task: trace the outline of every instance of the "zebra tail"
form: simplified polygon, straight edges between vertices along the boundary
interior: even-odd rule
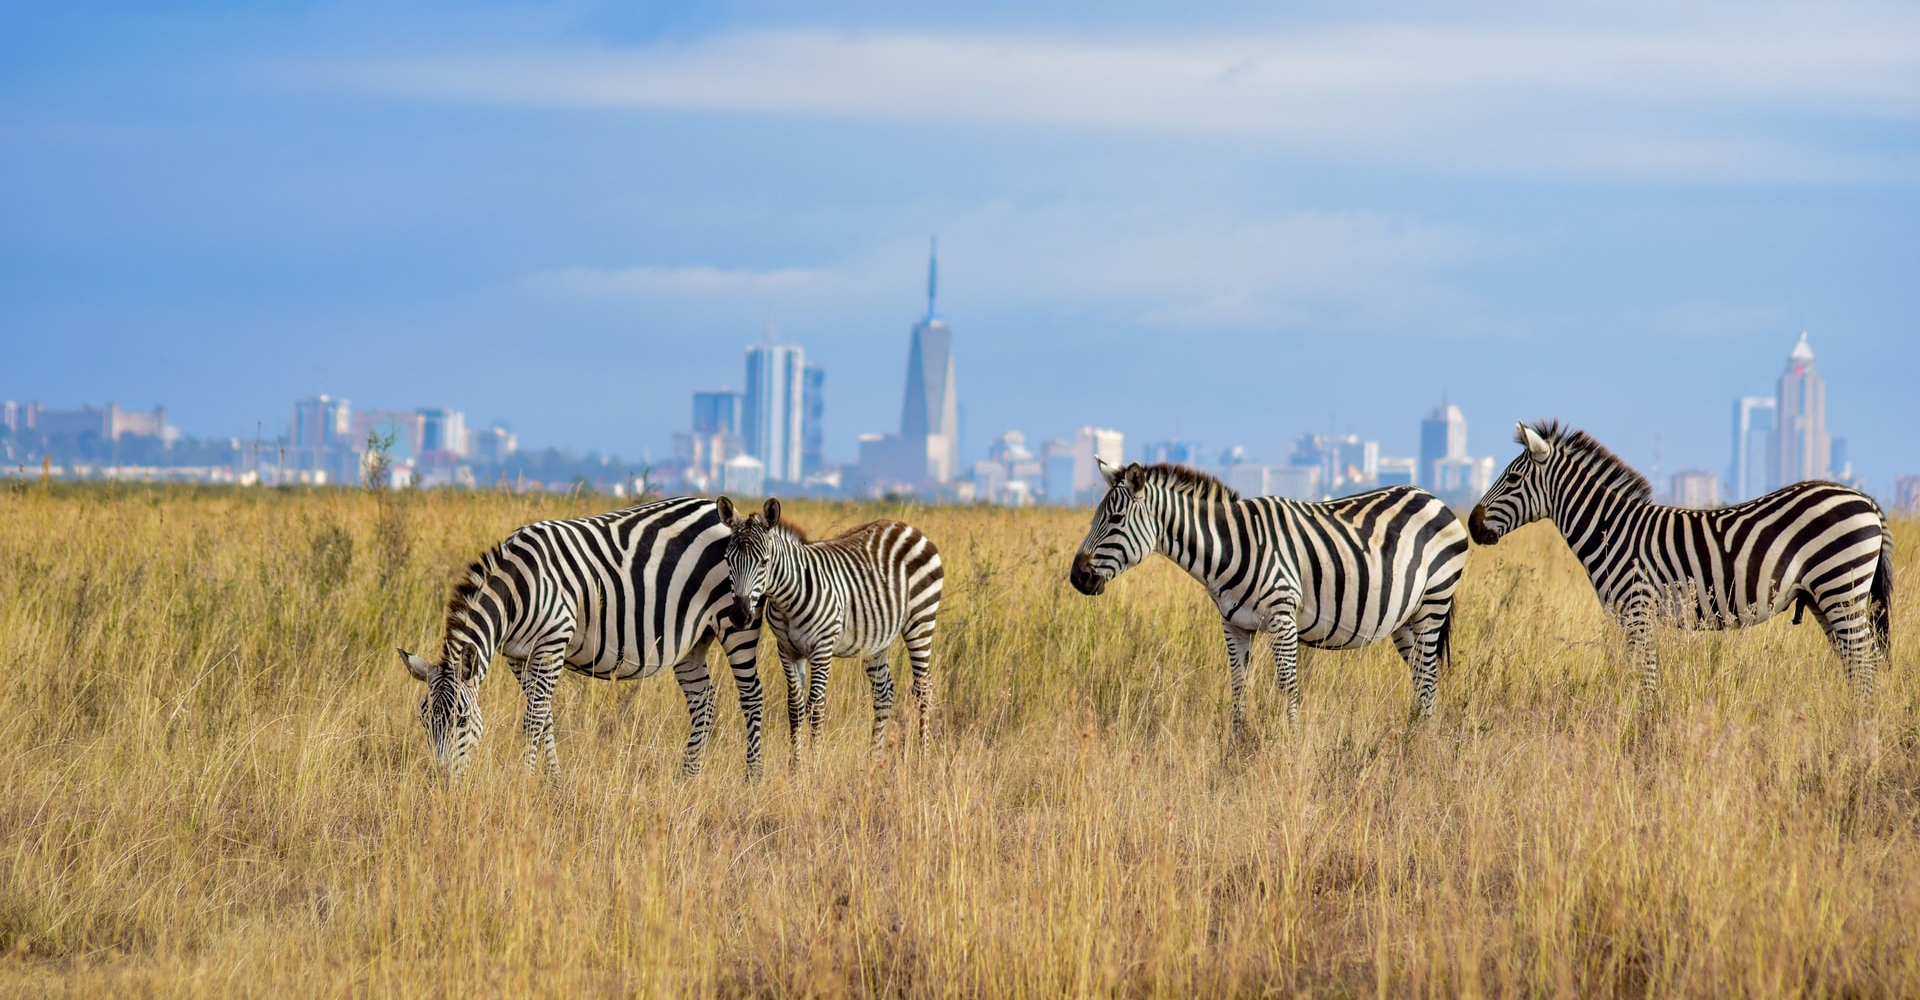
[[[1436,662],[1444,665],[1445,672],[1450,676],[1452,671],[1450,641],[1452,620],[1454,615],[1454,607],[1450,601],[1446,615],[1441,622],[1437,649]]]
[[[1870,611],[1872,627],[1883,655],[1891,662],[1892,658],[1890,627],[1890,611],[1893,593],[1892,535],[1883,526],[1883,541],[1875,573],[1871,585]]]

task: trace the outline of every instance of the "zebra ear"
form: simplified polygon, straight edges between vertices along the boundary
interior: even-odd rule
[[[1537,463],[1545,463],[1552,455],[1552,446],[1532,428],[1520,422],[1519,427],[1524,442],[1532,460]]]
[[[410,675],[419,681],[426,682],[429,676],[431,665],[423,658],[396,647],[397,651]]]
[[[716,497],[715,502],[718,515],[722,521],[730,523],[734,520],[735,510],[733,503],[726,495]]]
[[[763,509],[763,514],[769,526],[777,525],[780,521],[781,505],[779,499],[772,497],[767,497]]]
[[[1120,473],[1120,477],[1129,488],[1137,490],[1142,484],[1144,476],[1144,469],[1138,462],[1127,465]]]
[[[1110,486],[1115,482],[1118,471],[1096,456],[1096,467],[1105,482]]]

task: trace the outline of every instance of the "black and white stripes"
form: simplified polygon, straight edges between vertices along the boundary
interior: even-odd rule
[[[1257,632],[1272,635],[1277,678],[1291,719],[1298,714],[1299,646],[1354,650],[1389,636],[1409,667],[1417,710],[1431,715],[1471,538],[1487,545],[1528,522],[1551,518],[1588,572],[1602,604],[1618,617],[1647,692],[1655,688],[1654,622],[1715,629],[1754,625],[1786,610],[1814,613],[1862,700],[1871,695],[1878,659],[1890,655],[1893,545],[1884,514],[1869,496],[1832,482],[1802,482],[1740,505],[1704,511],[1654,505],[1648,482],[1586,434],[1545,423],[1518,429],[1525,448],[1487,492],[1466,526],[1436,497],[1412,486],[1396,486],[1320,503],[1240,497],[1214,477],[1176,465],[1100,467],[1109,487],[1071,564],[1071,585],[1089,596],[1157,551],[1203,583],[1221,617],[1229,658],[1234,736],[1245,730],[1245,674]],[[516,530],[469,567],[449,599],[441,658],[436,663],[401,651],[408,671],[428,687],[420,710],[437,762],[455,776],[464,770],[483,727],[475,694],[496,652],[507,659],[526,693],[527,760],[557,767],[550,698],[561,667],[609,679],[645,677],[673,664],[692,719],[682,769],[697,772],[715,711],[705,654],[717,639],[725,648],[746,721],[748,771],[759,771],[762,694],[755,663],[762,604],[787,677],[790,736],[797,761],[803,718],[818,740],[832,658],[853,656],[864,664],[873,692],[872,746],[883,745],[895,699],[888,649],[899,638],[908,650],[924,748],[931,721],[930,651],[945,580],[941,554],[924,533],[900,521],[876,520],[819,543],[782,518],[778,499],[743,517],[725,497],[672,499],[592,517],[538,522]]]
[[[734,534],[727,549],[736,607],[742,614],[756,614],[763,599],[787,679],[789,723],[794,757],[798,758],[800,721],[804,712],[816,741],[822,722],[831,658],[841,656],[864,660],[875,703],[870,745],[881,747],[895,697],[887,654],[894,639],[902,639],[910,659],[922,749],[927,745],[933,694],[929,668],[931,646],[945,575],[937,547],[917,528],[897,521],[879,520],[863,524],[826,541],[810,542],[798,527],[781,519],[779,500],[769,498],[761,512],[739,517],[728,499],[721,497],[718,510]]]
[[[1416,700],[1423,715],[1432,713],[1438,664],[1447,651],[1454,592],[1459,583],[1469,547],[1466,530],[1439,499],[1413,486],[1391,487],[1322,503],[1302,503],[1275,497],[1242,498],[1213,477],[1180,466],[1132,464],[1116,473],[1105,470],[1110,486],[1073,561],[1070,580],[1083,594],[1099,594],[1110,580],[1156,551],[1168,557],[1205,585],[1220,612],[1230,659],[1233,720],[1236,736],[1244,724],[1244,678],[1255,632],[1272,634],[1280,689],[1287,695],[1289,718],[1298,713],[1297,644],[1328,649],[1357,649],[1389,635],[1411,669]]]
[[[562,666],[603,679],[641,678],[672,664],[687,703],[692,725],[682,764],[684,773],[697,773],[715,712],[706,654],[715,638],[721,641],[733,673],[747,727],[748,772],[759,770],[762,697],[756,666],[758,624],[743,627],[730,615],[731,597],[724,554],[729,534],[710,499],[676,498],[584,518],[536,522],[517,529],[468,568],[449,599],[441,659],[436,664],[401,650],[408,672],[429,686],[420,710],[437,760],[454,777],[463,772],[482,728],[475,694],[496,652],[507,659],[527,698],[524,723],[529,767],[542,750],[547,771],[557,768],[551,711],[551,695]]]
[[[1470,518],[1474,540],[1491,545],[1507,532],[1534,520],[1552,519],[1587,570],[1602,603],[1620,619],[1647,692],[1655,688],[1657,664],[1651,633],[1655,620],[1695,629],[1742,628],[1794,607],[1797,619],[1811,609],[1833,644],[1856,691],[1863,699],[1871,694],[1877,657],[1889,654],[1892,540],[1879,505],[1859,491],[1830,482],[1800,482],[1739,505],[1707,511],[1652,505],[1649,482],[1588,435],[1544,422],[1532,427],[1521,424],[1515,439],[1526,447],[1488,491]]]

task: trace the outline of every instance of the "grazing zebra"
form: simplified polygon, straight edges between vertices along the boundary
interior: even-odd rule
[[[1469,525],[1475,541],[1489,546],[1518,526],[1550,517],[1588,572],[1601,602],[1621,623],[1647,693],[1655,689],[1657,666],[1651,628],[1657,618],[1694,630],[1752,626],[1795,605],[1795,622],[1811,607],[1840,658],[1855,689],[1863,699],[1872,693],[1876,638],[1881,652],[1889,655],[1892,539],[1879,506],[1859,491],[1830,482],[1802,481],[1748,502],[1708,511],[1652,505],[1649,481],[1584,432],[1567,430],[1550,421],[1519,426],[1515,440],[1525,447],[1472,511]]]
[[[522,686],[526,704],[524,724],[529,769],[542,749],[547,773],[557,770],[550,698],[562,666],[596,677],[617,680],[647,677],[671,663],[688,705],[692,726],[683,757],[683,774],[697,774],[715,711],[705,654],[716,637],[726,651],[746,723],[748,774],[759,771],[762,695],[756,668],[758,628],[735,625],[724,555],[728,533],[712,501],[692,497],[670,499],[579,519],[541,521],[517,529],[474,562],[455,586],[448,604],[441,661],[434,663],[400,649],[408,673],[428,686],[420,711],[437,761],[453,778],[462,774],[483,728],[475,695],[496,651],[506,658]]]
[[[883,745],[894,698],[887,651],[896,637],[904,640],[910,662],[922,750],[928,746],[933,694],[929,668],[930,650],[943,588],[944,568],[934,543],[913,526],[890,520],[872,520],[825,541],[810,542],[802,529],[781,517],[779,500],[768,498],[762,511],[741,518],[728,498],[720,497],[717,508],[733,534],[727,548],[736,615],[756,616],[763,599],[787,680],[792,759],[798,761],[800,724],[804,708],[815,742],[822,726],[831,657],[863,658],[873,693],[872,749]]]
[[[1278,682],[1288,699],[1287,718],[1296,719],[1300,696],[1297,681],[1298,643],[1325,649],[1354,649],[1389,635],[1410,669],[1419,713],[1432,715],[1438,663],[1448,655],[1453,598],[1470,545],[1458,518],[1435,496],[1411,486],[1389,487],[1321,503],[1303,503],[1270,496],[1243,499],[1215,477],[1181,466],[1133,464],[1115,472],[1101,464],[1109,488],[1074,559],[1069,580],[1082,594],[1100,595],[1108,581],[1155,551],[1168,557],[1205,585],[1222,616],[1231,674],[1233,736],[1244,731],[1244,678],[1255,632],[1273,634]]]

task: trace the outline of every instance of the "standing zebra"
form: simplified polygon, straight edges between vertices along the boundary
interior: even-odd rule
[[[1297,717],[1300,694],[1297,683],[1298,643],[1325,649],[1355,649],[1389,635],[1409,666],[1420,714],[1432,715],[1438,662],[1448,654],[1453,599],[1469,548],[1466,530],[1439,498],[1411,486],[1389,487],[1316,504],[1271,497],[1243,498],[1214,477],[1179,465],[1129,465],[1116,472],[1100,466],[1110,486],[1074,559],[1069,580],[1087,595],[1101,594],[1107,582],[1155,551],[1173,560],[1207,588],[1222,616],[1231,674],[1233,732],[1237,738],[1244,728],[1244,679],[1255,631],[1273,634],[1278,683],[1288,700],[1288,719]]]
[[[1748,502],[1709,511],[1652,505],[1649,481],[1588,435],[1547,420],[1532,427],[1519,423],[1515,441],[1526,446],[1471,512],[1470,527],[1475,541],[1490,546],[1514,528],[1544,518],[1552,519],[1589,574],[1602,604],[1620,620],[1647,693],[1655,689],[1657,666],[1651,628],[1657,617],[1692,630],[1753,626],[1795,605],[1795,622],[1811,607],[1839,656],[1858,695],[1864,700],[1872,691],[1876,646],[1889,656],[1892,539],[1878,505],[1859,491],[1830,482],[1802,481]]]
[[[922,750],[928,745],[933,694],[929,668],[930,650],[943,588],[943,564],[934,543],[913,526],[890,520],[872,520],[825,541],[810,542],[801,528],[781,518],[781,502],[769,497],[762,511],[739,518],[729,498],[720,497],[717,510],[733,534],[727,548],[736,615],[756,616],[763,598],[786,677],[793,760],[798,761],[800,724],[804,708],[815,742],[822,726],[831,658],[837,656],[864,658],[875,704],[870,746],[881,747],[895,698],[887,651],[896,637],[904,640],[910,662]]]
[[[437,762],[456,778],[463,772],[483,728],[475,695],[496,651],[506,658],[524,690],[528,767],[543,748],[546,772],[558,769],[550,699],[562,666],[602,679],[646,678],[671,663],[688,705],[691,728],[683,759],[683,774],[697,774],[714,715],[713,692],[705,659],[711,643],[720,638],[731,667],[747,729],[748,773],[759,771],[762,695],[756,668],[758,628],[734,625],[724,555],[728,533],[711,501],[692,497],[671,499],[579,519],[540,521],[515,530],[468,568],[449,599],[441,660],[435,664],[400,649],[408,673],[428,686],[420,710]]]

